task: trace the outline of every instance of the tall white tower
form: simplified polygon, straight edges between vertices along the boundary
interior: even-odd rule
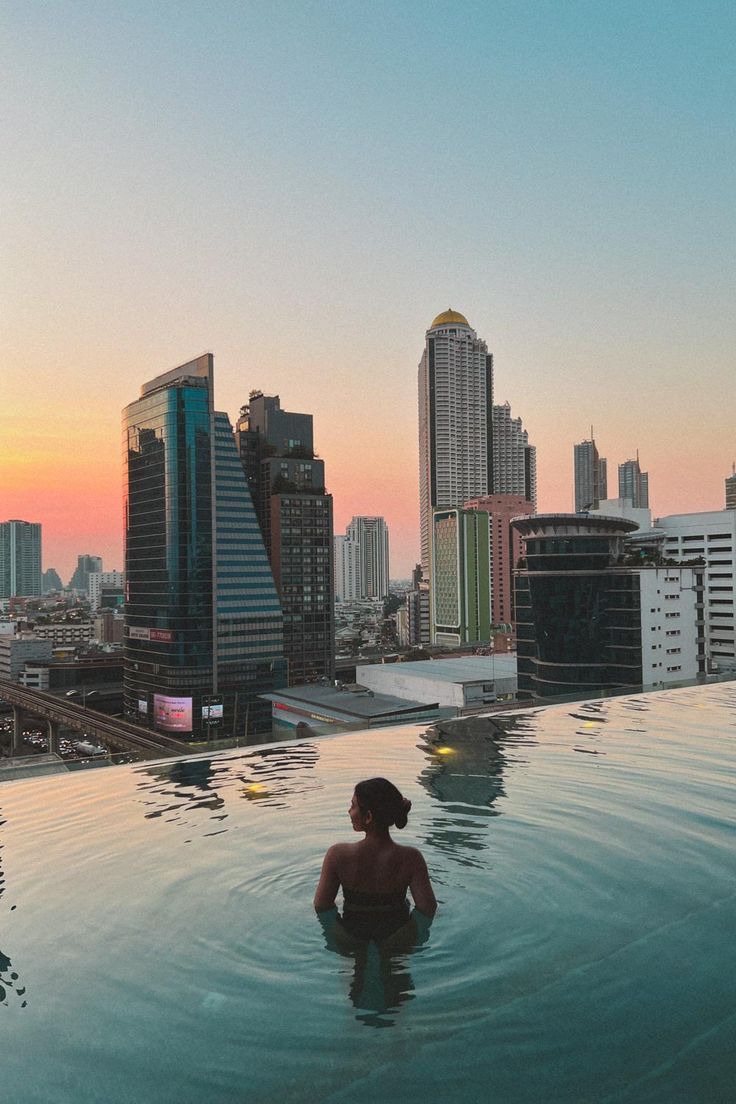
[[[462,314],[448,309],[436,317],[427,331],[424,351],[418,369],[419,395],[419,422],[421,559],[425,580],[429,577],[431,567],[430,540],[433,508],[458,506],[469,499],[487,495],[492,492],[492,439],[493,359],[487,348]]]
[[[354,516],[347,527],[346,534],[347,540],[358,546],[359,580],[359,597],[384,598],[389,592],[389,532],[384,518],[375,516]]]

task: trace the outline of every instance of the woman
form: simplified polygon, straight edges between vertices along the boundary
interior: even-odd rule
[[[344,902],[341,926],[359,940],[385,940],[405,925],[410,915],[405,893],[409,889],[417,909],[429,919],[435,914],[437,905],[424,858],[418,849],[397,844],[391,839],[389,828],[394,825],[399,829],[405,828],[411,804],[392,783],[382,777],[357,783],[349,810],[353,831],[365,833],[365,838],[356,844],[338,843],[329,848],[325,856],[314,902],[315,911],[321,913],[334,907],[338,889],[342,886]]]

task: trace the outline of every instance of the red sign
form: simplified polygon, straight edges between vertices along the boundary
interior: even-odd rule
[[[150,639],[153,641],[168,642],[172,642],[173,638],[173,634],[171,630],[154,629],[150,629]]]

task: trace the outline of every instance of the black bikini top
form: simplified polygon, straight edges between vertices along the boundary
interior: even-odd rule
[[[373,912],[388,912],[406,907],[406,896],[405,891],[398,891],[391,893],[368,893],[343,887],[344,906],[348,911]]]

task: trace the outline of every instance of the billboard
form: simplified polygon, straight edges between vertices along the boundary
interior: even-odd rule
[[[203,723],[208,726],[212,726],[221,724],[224,713],[223,700],[222,696],[207,696],[203,695],[201,711]]]
[[[128,630],[128,636],[132,639],[146,640],[164,642],[173,642],[173,633],[171,630],[151,628],[147,627],[131,626]]]
[[[143,699],[138,699],[138,712],[142,714],[148,714],[148,705],[147,700]]]
[[[154,721],[156,726],[167,731],[182,732],[192,732],[192,697],[171,697],[154,693]]]

